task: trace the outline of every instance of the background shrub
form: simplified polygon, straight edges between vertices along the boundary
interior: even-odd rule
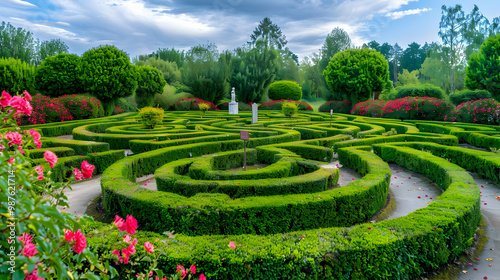
[[[139,110],[139,119],[142,124],[147,128],[150,129],[154,129],[154,127],[162,123],[163,120],[164,110],[160,108],[146,107],[145,107]]]
[[[383,117],[388,118],[418,120],[444,120],[447,115],[451,114],[453,109],[445,100],[429,97],[406,97],[386,102],[388,103],[383,108]]]
[[[500,33],[495,36],[490,36],[481,46],[479,52],[473,53],[470,57],[469,64],[466,69],[465,86],[471,89],[484,89],[489,91],[495,97],[500,96],[500,75],[498,74],[500,71]]]
[[[199,109],[198,104],[201,103],[209,104],[210,108],[209,110],[219,110],[216,105],[215,105],[211,102],[207,101],[194,97],[192,98],[182,99],[178,101],[171,106],[171,110],[178,111],[189,111],[193,110],[198,111]]]
[[[488,99],[493,98],[492,94],[486,90],[466,90],[468,89],[460,91],[454,91],[456,92],[450,94],[450,100],[453,104],[458,106],[459,105],[465,102],[469,101],[473,101],[483,99]]]
[[[47,57],[38,68],[35,78],[37,86],[37,88],[42,94],[53,97],[58,97],[68,93],[79,93],[83,92],[82,86],[82,82],[80,78],[81,70],[81,59],[79,56],[72,54],[58,54],[58,55]]]
[[[473,100],[460,104],[450,115],[449,121],[466,122],[472,123],[491,124],[499,124],[500,108],[500,103],[491,98],[492,99]]]
[[[383,113],[383,108],[386,104],[386,102],[379,100],[367,100],[369,101],[361,102],[359,103],[354,106],[350,113],[356,115],[372,117],[382,117]]]
[[[411,84],[395,88],[396,92],[395,98],[402,98],[410,96],[411,97],[431,97],[441,99],[445,99],[445,92],[441,88],[431,84]]]
[[[307,103],[299,101],[291,100],[287,100],[281,99],[283,100],[276,100],[267,102],[260,105],[258,106],[259,110],[281,110],[284,102],[292,102],[296,104],[299,111],[300,110],[304,110],[311,111],[313,110],[311,106]]]
[[[66,108],[69,110],[74,120],[102,117],[104,116],[104,111],[103,107],[101,103],[97,98],[83,95],[73,94],[75,95],[64,95],[58,98],[64,106]]]
[[[115,106],[115,110],[114,108],[112,115],[115,115],[120,114],[125,112],[126,111],[119,106]]]
[[[68,121],[73,119],[71,114],[69,110],[65,107],[61,100],[56,98],[54,99],[39,94],[34,96],[31,104],[33,108],[32,115],[28,118],[30,124],[40,124],[52,122],[61,122]]]
[[[140,66],[136,67],[139,75],[138,82],[138,87],[135,93],[135,98],[138,108],[152,106],[155,98],[155,94],[161,94],[166,83],[166,82],[161,71],[151,66],[147,65],[145,66]]]
[[[83,54],[81,59],[82,63],[82,82],[84,90],[102,101],[106,115],[111,115],[115,105],[114,100],[120,97],[128,96],[133,94],[137,86],[138,75],[136,69],[131,63],[129,58],[126,53],[113,46],[102,46],[89,50]]]
[[[115,103],[115,108],[117,106],[121,108],[126,112],[137,112],[137,106],[135,103],[135,98],[132,97],[134,96],[128,96],[130,97],[126,97],[118,98]]]
[[[29,64],[18,59],[10,58],[0,58],[0,93],[4,90],[8,92],[12,95],[24,92],[25,90],[33,94],[35,91],[35,67]]]
[[[329,112],[332,108],[334,113],[340,113],[349,114],[351,110],[353,104],[349,101],[345,100],[343,101],[328,101],[321,105],[318,109],[319,112]]]
[[[269,86],[268,95],[270,99],[275,100],[287,99],[299,101],[302,97],[302,88],[294,81],[278,81],[273,83]]]

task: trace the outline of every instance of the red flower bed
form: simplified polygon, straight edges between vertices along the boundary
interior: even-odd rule
[[[52,122],[61,122],[68,121],[73,119],[71,114],[67,108],[62,104],[61,100],[56,98],[52,99],[46,96],[42,96],[39,94],[33,97],[32,105],[33,109],[32,113],[28,120],[30,124],[40,124]]]
[[[465,102],[459,105],[449,116],[446,120],[451,121],[464,122],[486,124],[496,124],[500,123],[499,117],[500,115],[500,103],[492,99],[483,99],[479,100]]]
[[[62,103],[70,112],[74,120],[102,117],[104,116],[104,110],[101,104],[100,100],[94,97],[75,94],[71,95],[64,95],[58,98]]]
[[[276,100],[267,102],[260,105],[259,104],[259,109],[262,110],[281,110],[283,103],[288,102],[294,103],[298,106],[298,110],[304,110],[311,111],[313,110],[311,106],[307,103],[293,100],[286,99],[282,99],[280,100]]]
[[[386,102],[379,100],[368,100],[368,101],[357,103],[351,111],[350,113],[356,115],[372,117],[382,117],[383,113],[383,108],[386,104]]]
[[[211,102],[207,101],[194,97],[192,98],[185,98],[180,100],[173,104],[170,108],[170,110],[179,111],[184,111],[199,110],[198,104],[200,103],[204,103],[210,106],[209,110],[219,110],[216,105],[215,105]]]
[[[332,108],[334,113],[338,113],[349,114],[351,110],[352,106],[352,102],[350,101],[345,100],[341,101],[328,101],[321,105],[318,109],[319,112],[329,112]]]
[[[113,109],[112,115],[115,115],[120,114],[126,111],[119,106],[115,106],[114,111]]]
[[[430,97],[406,97],[387,102],[387,103],[383,108],[383,117],[388,118],[418,120],[444,120],[446,116],[452,112],[453,108],[443,100]]]

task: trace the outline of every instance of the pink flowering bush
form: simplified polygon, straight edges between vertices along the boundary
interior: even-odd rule
[[[386,102],[388,103],[383,108],[383,117],[386,118],[400,119],[421,120],[442,120],[453,111],[452,105],[449,105],[445,100],[429,97],[406,97]]]
[[[113,109],[112,115],[115,115],[120,114],[125,112],[125,110],[119,106],[115,106],[114,111]]]
[[[449,114],[446,120],[449,121],[464,122],[486,124],[500,124],[500,103],[492,99],[482,99],[478,100],[465,102],[457,106],[455,110]]]
[[[386,102],[385,101],[377,100],[370,100],[362,102],[356,104],[353,108],[350,113],[356,115],[371,117],[382,117],[383,113],[383,108],[386,104]]]
[[[264,103],[260,105],[259,106],[259,110],[282,110],[282,107],[285,102],[288,102],[293,103],[297,106],[298,110],[312,111],[313,110],[311,106],[307,103],[299,101],[282,99],[280,100],[275,100]]]
[[[192,98],[185,98],[180,100],[175,103],[169,108],[170,110],[179,111],[191,111],[191,110],[195,111],[199,111],[199,104],[202,103],[208,104],[210,108],[207,110],[219,110],[216,105],[211,102],[207,101],[194,97]]]
[[[71,115],[74,120],[104,117],[104,110],[100,100],[94,97],[83,95],[74,94],[72,95],[64,95],[57,98],[69,111]]]
[[[351,110],[352,106],[352,102],[350,101],[345,100],[341,101],[337,101],[333,100],[335,101],[328,101],[321,105],[318,109],[319,112],[328,112],[328,114],[332,108],[334,113],[338,113],[349,114]]]
[[[31,115],[28,119],[28,124],[40,124],[54,122],[62,122],[66,121],[73,120],[73,118],[70,112],[62,103],[59,99],[52,99],[46,96],[37,95],[33,97],[32,107],[33,105],[33,111]],[[25,124],[25,123],[18,119],[19,123]]]

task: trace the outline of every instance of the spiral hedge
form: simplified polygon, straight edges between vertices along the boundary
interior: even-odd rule
[[[158,265],[167,270],[181,263],[192,263],[210,279],[413,279],[454,260],[471,245],[480,219],[480,193],[468,171],[472,171],[495,182],[500,183],[500,156],[492,152],[461,148],[460,143],[484,147],[500,148],[499,128],[495,126],[433,121],[405,121],[339,114],[334,114],[330,123],[330,113],[301,112],[294,118],[285,118],[280,112],[266,111],[259,113],[259,122],[252,124],[251,114],[244,112],[234,116],[220,111],[207,113],[193,112],[166,112],[162,126],[149,131],[137,124],[134,114],[123,114],[93,122],[72,121],[64,124],[65,128],[49,125],[40,125],[35,128],[44,133],[47,147],[58,153],[67,167],[85,157],[104,163],[97,170],[102,173],[101,183],[104,207],[109,214],[133,215],[139,222],[138,242],[164,239],[163,232],[175,230],[176,236],[165,249],[167,254],[160,257]],[[386,203],[392,173],[387,163],[395,163],[428,177],[445,191],[438,199],[404,217],[373,223],[367,223]],[[342,187],[337,186],[339,169],[322,167],[334,158],[338,157],[340,163],[360,173],[363,177]],[[103,252],[111,249],[119,237],[112,235],[105,238],[89,236],[88,244]],[[238,138],[241,130],[249,131],[250,139],[246,144],[248,165],[258,165],[258,169],[242,171],[244,142]],[[137,178],[154,173],[158,191],[150,190],[137,183]],[[83,225],[87,232],[107,228],[105,224],[94,222]],[[68,133],[71,127],[74,141],[48,137]],[[129,149],[135,154],[125,157],[119,156],[115,149]],[[30,152],[35,163],[44,151],[34,151]],[[239,245],[234,250],[227,246],[232,241]],[[156,241],[155,247],[166,246]],[[398,134],[387,135],[392,130]]]

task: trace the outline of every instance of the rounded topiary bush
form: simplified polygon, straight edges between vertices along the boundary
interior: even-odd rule
[[[259,105],[258,109],[261,110],[282,110],[283,103],[288,102],[292,102],[296,104],[299,111],[300,110],[311,111],[313,110],[311,106],[307,103],[299,101],[291,100],[286,100],[282,99],[280,100],[276,100],[267,102],[260,105]]]
[[[160,108],[149,107],[145,107],[141,109],[140,108],[138,118],[139,116],[139,120],[146,128],[150,129],[154,129],[156,125],[157,125],[161,124],[163,120],[164,110]]]
[[[368,101],[357,103],[353,108],[350,113],[356,115],[372,117],[382,117],[383,113],[383,107],[385,106],[386,102],[379,100],[368,100]]]
[[[62,103],[70,112],[74,120],[104,117],[104,110],[100,100],[94,97],[82,95],[72,94],[74,95],[64,95],[58,98]]]
[[[82,69],[81,68],[81,59],[78,55],[61,53],[57,55],[51,56],[46,58],[37,69],[35,78],[36,78],[37,89],[43,94],[53,97],[58,97],[63,95],[68,92],[79,93],[83,92],[82,80],[80,79]]]
[[[295,103],[291,102],[285,102],[282,106],[282,111],[284,115],[288,117],[292,117],[292,116],[297,114],[298,110],[297,106]]]
[[[398,87],[395,89],[396,93],[396,98],[413,97],[431,97],[441,99],[445,99],[445,92],[441,88],[431,84],[412,84],[404,86]]]
[[[287,99],[299,101],[302,97],[302,88],[294,81],[278,81],[273,83],[269,86],[268,95],[270,99],[275,100]]]
[[[445,100],[429,97],[406,97],[386,102],[388,103],[383,108],[383,117],[388,118],[418,120],[444,120],[447,115],[451,114],[453,109]]]
[[[447,120],[451,121],[464,122],[486,124],[499,124],[500,110],[500,103],[491,98],[492,99],[486,99],[473,101],[469,101],[461,104],[448,116],[450,116]]]
[[[329,112],[332,108],[334,113],[338,113],[349,114],[351,110],[352,106],[352,102],[350,101],[345,100],[341,101],[328,101],[321,105],[318,109],[319,112]]]
[[[450,94],[450,101],[457,106],[465,102],[479,100],[484,99],[488,99],[493,98],[493,96],[489,91],[485,90],[471,90],[465,89],[467,90],[457,91],[455,92]]]

